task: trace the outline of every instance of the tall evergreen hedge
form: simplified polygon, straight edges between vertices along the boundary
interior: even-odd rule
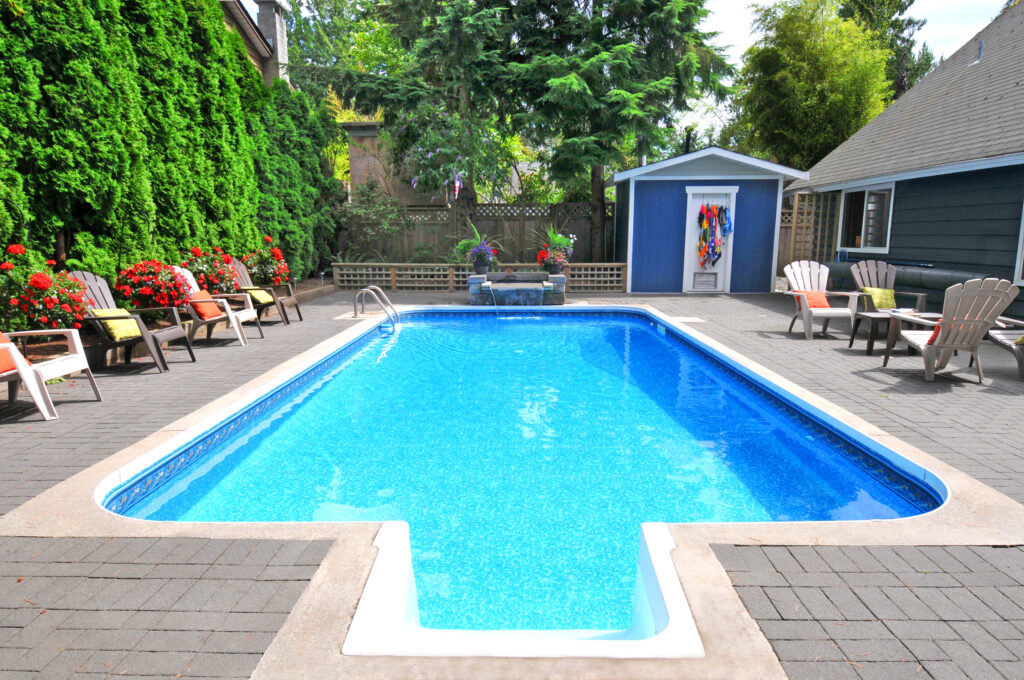
[[[0,3],[0,222],[0,246],[19,241],[69,265],[113,277],[117,267],[148,257],[175,262],[188,246],[219,246],[238,255],[258,247],[264,233],[277,237],[297,278],[315,269],[334,233],[323,207],[337,196],[338,185],[323,172],[323,150],[336,133],[325,113],[282,82],[269,90],[247,57],[241,37],[227,29],[218,0],[26,0],[21,15]]]

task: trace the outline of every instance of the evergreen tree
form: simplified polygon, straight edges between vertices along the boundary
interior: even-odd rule
[[[340,188],[325,160],[324,151],[337,131],[328,111],[322,105],[312,110],[306,96],[300,92],[292,92],[285,81],[275,81],[268,104],[262,112],[262,124],[266,132],[267,151],[257,165],[261,193],[258,218],[260,225],[273,226],[269,230],[279,238],[294,275],[301,279],[334,254],[334,226],[330,212],[332,202],[341,198]]]
[[[24,12],[16,11],[16,5],[0,6],[0,54],[6,55],[0,62],[0,249],[11,242],[28,242],[28,225],[30,218],[28,199],[24,191],[24,180],[19,169],[19,161],[25,154],[29,141],[27,133],[41,96],[39,81],[34,69],[34,63],[24,55],[25,34],[19,27]]]
[[[696,28],[707,13],[703,0],[682,0],[666,3],[655,0],[534,0],[514,5],[516,41],[512,68],[514,88],[523,105],[516,122],[536,141],[553,144],[550,170],[554,178],[565,181],[590,171],[592,253],[588,254],[596,261],[603,259],[604,185],[605,166],[621,163],[626,142],[632,141],[636,155],[647,154],[653,146],[664,144],[663,136],[674,112],[687,110],[695,99],[705,94],[721,100],[728,92],[721,79],[733,72],[718,49],[707,44],[712,35]]]

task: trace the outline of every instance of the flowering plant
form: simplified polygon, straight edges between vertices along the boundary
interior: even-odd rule
[[[264,237],[264,241],[269,246],[267,250],[259,249],[242,257],[242,261],[248,269],[254,285],[261,286],[273,285],[278,286],[290,282],[290,271],[287,263],[280,248],[273,245],[273,238],[268,235]]]
[[[115,285],[115,291],[132,307],[150,308],[155,307],[184,307],[189,299],[189,285],[185,279],[169,265],[154,260],[139,262],[121,271]]]
[[[481,234],[471,222],[469,225],[473,233],[471,237],[459,241],[454,248],[455,259],[459,261],[467,261],[477,265],[489,265],[496,261],[498,244],[495,240],[488,241],[486,235]]]
[[[565,266],[572,255],[574,243],[576,239],[575,235],[566,236],[559,233],[552,227],[548,227],[546,234],[546,241],[538,251],[537,259],[538,265],[550,265]]]
[[[17,304],[18,309],[24,314],[30,327],[39,329],[62,328],[81,328],[83,316],[92,302],[86,295],[86,285],[81,281],[71,276],[66,272],[62,271],[55,274],[51,272],[35,272],[28,278],[28,285],[23,293],[9,301],[11,305]]]
[[[194,247],[184,254],[186,259],[180,263],[182,267],[192,272],[200,288],[207,290],[213,295],[238,291],[235,271],[232,265],[233,258],[218,247],[214,247],[212,252],[206,252],[198,247]]]
[[[57,263],[52,260],[44,260],[40,254],[29,250],[20,244],[11,244],[0,252],[0,329],[8,331],[79,327],[86,301],[84,295],[85,285],[63,273],[54,275],[51,268]]]

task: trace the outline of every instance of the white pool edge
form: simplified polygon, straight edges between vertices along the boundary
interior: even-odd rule
[[[353,656],[410,656],[433,657],[473,656],[497,657],[695,658],[704,658],[705,651],[671,557],[676,545],[666,525],[662,523],[644,523],[642,527],[633,612],[633,626],[623,631],[595,630],[466,630],[432,629],[420,626],[408,525],[402,521],[383,522],[373,544],[378,551],[342,649],[343,654]]]

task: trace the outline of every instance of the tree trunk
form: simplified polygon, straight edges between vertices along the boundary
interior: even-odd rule
[[[56,260],[62,268],[67,258],[67,247],[66,230],[62,229],[56,232],[56,241],[55,245],[56,253]]]
[[[593,165],[591,169],[591,196],[590,200],[591,214],[590,220],[591,224],[590,235],[591,239],[590,262],[603,262],[605,258],[604,230],[605,214],[605,194],[603,165]]]

